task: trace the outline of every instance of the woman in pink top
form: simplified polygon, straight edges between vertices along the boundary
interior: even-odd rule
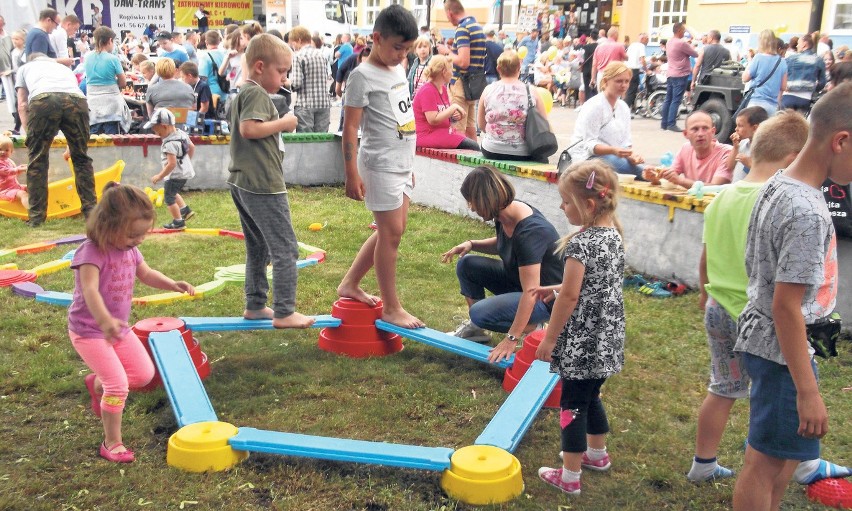
[[[134,454],[123,445],[121,431],[122,414],[130,387],[139,388],[150,382],[154,375],[154,366],[145,349],[128,325],[135,278],[151,287],[194,295],[194,287],[185,282],[173,280],[148,266],[137,247],[144,239],[156,216],[151,202],[141,189],[111,182],[106,185],[100,202],[92,212],[87,222],[87,238],[76,251],[71,264],[75,277],[75,288],[68,316],[69,335],[74,348],[93,373],[84,378],[91,400],[92,411],[103,422],[104,440],[99,448],[100,456],[112,462],[127,463],[134,461]]]
[[[413,103],[416,131],[416,148],[468,149],[479,150],[477,141],[466,138],[465,134],[454,130],[450,122],[460,121],[466,112],[462,107],[453,103],[448,93],[447,84],[452,76],[452,63],[446,56],[433,56],[423,72],[426,82],[421,86],[414,99]]]

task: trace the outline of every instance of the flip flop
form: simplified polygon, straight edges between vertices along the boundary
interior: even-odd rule
[[[639,292],[655,298],[668,298],[672,296],[672,292],[663,289],[664,284],[661,282],[657,282],[653,283],[649,283],[644,285],[639,288]]]

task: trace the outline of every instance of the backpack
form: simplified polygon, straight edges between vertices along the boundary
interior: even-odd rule
[[[182,137],[179,139],[180,145],[180,154],[176,155],[178,164],[182,166],[184,157],[186,156],[189,150],[190,145],[190,141],[188,137]]]
[[[207,54],[212,64],[212,71],[220,88],[225,95],[230,91],[230,84],[229,80],[225,77],[219,74],[218,70],[219,68],[212,56],[212,54],[208,52]]]

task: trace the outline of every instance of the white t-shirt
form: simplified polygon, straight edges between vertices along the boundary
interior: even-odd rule
[[[195,175],[194,167],[188,152],[184,155],[182,140],[189,140],[188,134],[177,128],[174,132],[168,135],[162,140],[161,149],[161,162],[164,167],[168,161],[167,153],[175,155],[177,161],[176,165],[172,171],[164,180],[175,179],[192,179]]]
[[[57,58],[68,58],[69,56],[67,43],[68,39],[67,31],[61,27],[56,27],[49,35],[50,43],[56,53]]]
[[[362,141],[359,154],[359,163],[373,170],[400,172],[408,172],[413,170],[416,137],[414,113],[410,96],[407,78],[404,70],[401,65],[391,69],[378,67],[365,60],[352,71],[346,83],[346,90],[344,96],[344,105],[363,109],[361,126],[362,132]]]
[[[641,69],[641,58],[646,56],[646,46],[640,42],[635,42],[630,44],[626,52],[627,56],[626,64],[629,69]]]
[[[27,63],[19,68],[16,79],[15,87],[28,89],[28,101],[39,94],[51,92],[56,93],[65,93],[85,97],[77,85],[77,79],[69,67],[58,63],[54,59],[47,57],[40,57],[35,60]]]
[[[632,148],[630,109],[624,101],[618,100],[614,108],[609,103],[605,94],[600,93],[586,102],[580,110],[575,126],[574,133],[569,151],[574,162],[584,161],[594,156],[593,150],[596,145],[608,145],[620,148]]]

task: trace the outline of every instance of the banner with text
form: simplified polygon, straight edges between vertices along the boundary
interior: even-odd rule
[[[210,13],[208,17],[208,29],[221,29],[225,27],[225,19],[237,24],[253,18],[252,0],[174,0],[175,27],[179,29],[197,28],[197,20],[195,13],[201,5]]]
[[[123,30],[128,30],[140,36],[149,24],[155,24],[159,29],[172,30],[172,6],[173,0],[53,0],[49,3],[58,11],[61,16],[72,13],[76,14],[82,21],[81,31],[90,32],[101,25],[110,26],[118,35]]]

